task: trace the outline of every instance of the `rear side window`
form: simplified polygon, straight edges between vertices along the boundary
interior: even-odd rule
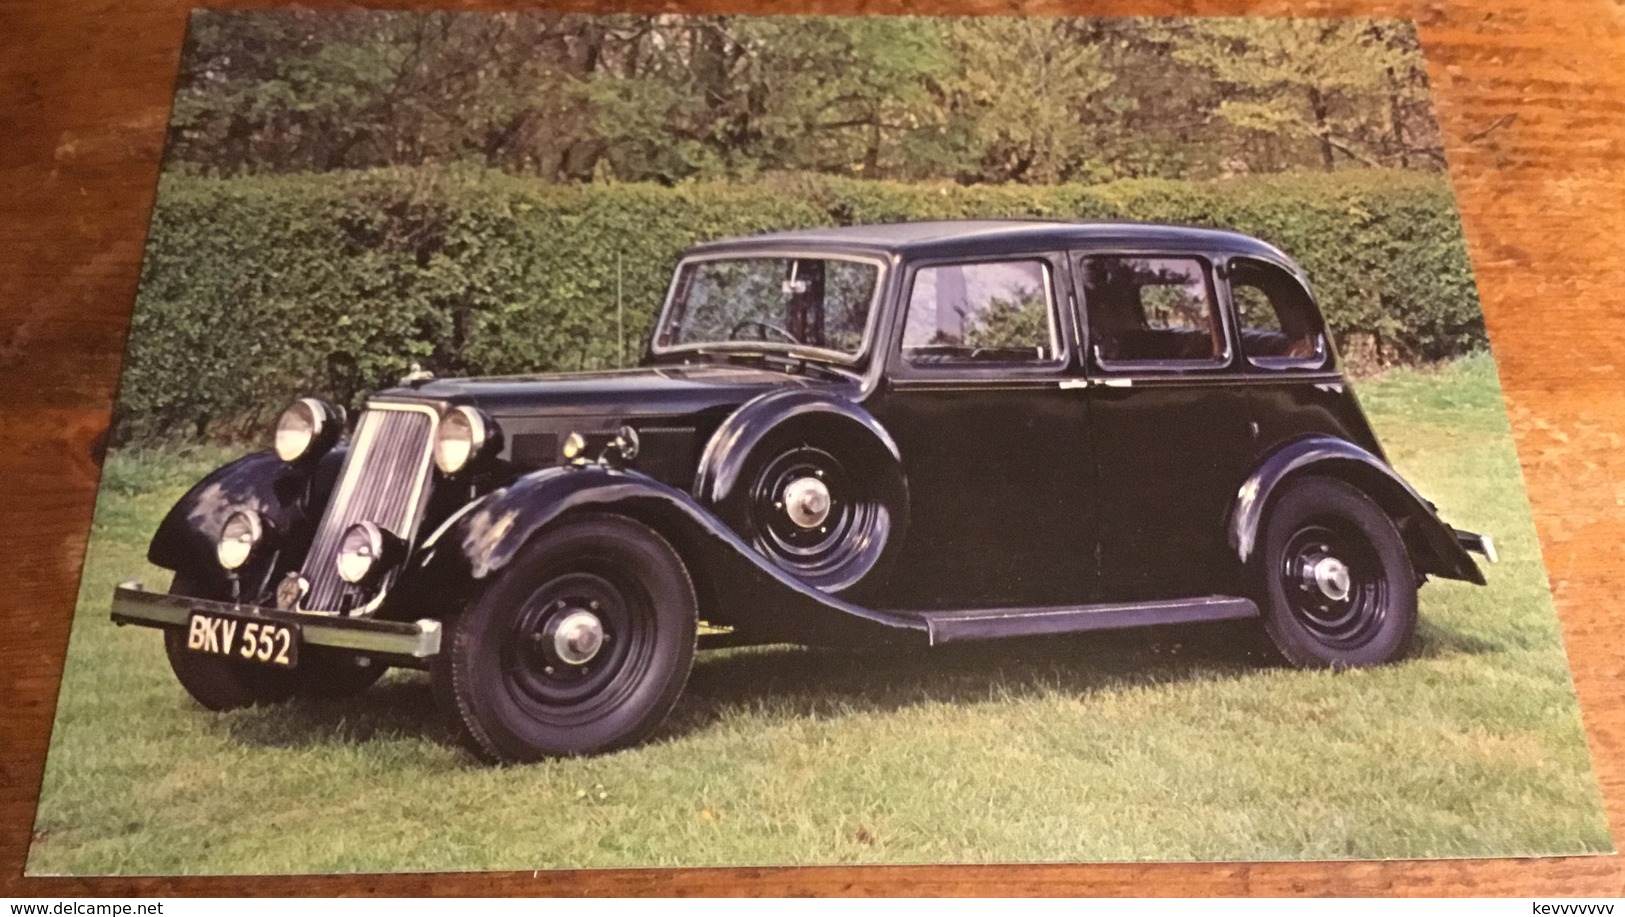
[[[926,266],[914,273],[902,343],[902,357],[911,365],[948,365],[974,363],[1046,364],[1058,361],[1059,349],[1047,264],[1037,259]]]
[[[1230,289],[1240,330],[1242,352],[1254,365],[1282,368],[1318,363],[1324,358],[1324,340],[1314,306],[1307,292],[1295,277],[1277,266],[1255,261],[1238,260],[1231,262]]]
[[[1195,258],[1088,256],[1079,260],[1090,337],[1096,358],[1103,365],[1115,363],[1212,363],[1225,357],[1223,329],[1217,318],[1212,287],[1205,263]]]

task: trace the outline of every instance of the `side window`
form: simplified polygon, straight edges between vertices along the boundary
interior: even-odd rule
[[[902,343],[902,357],[912,365],[945,365],[970,363],[1047,364],[1058,360],[1059,348],[1047,265],[1037,259],[930,266],[916,270],[910,294]]]
[[[1317,360],[1324,354],[1324,344],[1314,306],[1303,286],[1292,276],[1277,266],[1255,261],[1237,260],[1231,263],[1230,284],[1231,294],[1237,313],[1243,354],[1256,364],[1266,366],[1296,366]]]
[[[1208,363],[1224,358],[1225,352],[1223,328],[1217,319],[1212,288],[1204,262],[1194,258],[1095,256],[1081,258],[1081,274],[1090,337],[1097,359],[1104,364],[1154,361]]]

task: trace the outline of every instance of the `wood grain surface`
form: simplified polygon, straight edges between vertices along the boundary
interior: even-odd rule
[[[1243,895],[1362,894],[1557,896],[1625,894],[1625,871],[1619,857],[1425,862],[659,870],[245,879],[24,879],[22,875],[97,482],[102,438],[114,397],[189,4],[186,0],[0,0],[0,896],[255,894],[930,894]],[[784,11],[842,13],[1012,13],[1090,15],[1301,15],[1406,17],[1419,23],[1470,246],[1611,826],[1625,838],[1625,432],[1625,20],[1622,0],[1327,0],[1320,2],[1221,0],[874,0],[813,0]],[[771,0],[670,3],[576,0],[568,9],[751,13],[778,12]],[[504,8],[441,2],[437,8]]]

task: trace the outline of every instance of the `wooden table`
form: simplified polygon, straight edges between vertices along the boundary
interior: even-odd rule
[[[25,879],[21,878],[99,471],[99,460],[136,286],[188,4],[182,0],[0,0],[0,491],[0,710],[0,895],[363,894],[775,893],[864,894],[1458,894],[1536,896],[1625,894],[1625,865],[1616,857],[1385,863],[744,869],[258,879]],[[1625,837],[1625,388],[1625,4],[1620,0],[1080,0],[1022,4],[1019,0],[827,0],[796,6],[796,12],[1395,16],[1418,20],[1439,107],[1449,159],[1592,748],[1615,838]],[[680,2],[685,12],[774,12],[770,0]],[[571,9],[629,8],[616,0],[575,0]]]

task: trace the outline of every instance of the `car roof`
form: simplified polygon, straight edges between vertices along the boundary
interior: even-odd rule
[[[1235,231],[1167,224],[1128,222],[1076,222],[1041,220],[1000,219],[925,221],[803,229],[729,238],[699,244],[685,251],[685,256],[721,255],[752,250],[786,250],[827,249],[924,258],[1068,248],[1141,249],[1201,252],[1217,251],[1268,258],[1296,268],[1291,259],[1273,245]]]

